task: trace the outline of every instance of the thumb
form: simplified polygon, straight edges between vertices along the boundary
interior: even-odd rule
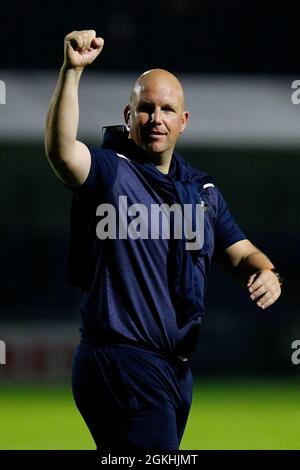
[[[93,45],[97,47],[98,48],[102,46],[103,46],[104,42],[103,38],[99,37],[97,37],[93,39],[91,46],[93,46]]]

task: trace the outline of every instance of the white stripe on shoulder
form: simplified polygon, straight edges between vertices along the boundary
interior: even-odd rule
[[[125,159],[130,160],[125,156],[121,154],[117,153],[116,153],[117,155],[118,156]]]
[[[205,189],[209,187],[215,187],[214,184],[210,183],[205,184],[203,185],[203,189]]]

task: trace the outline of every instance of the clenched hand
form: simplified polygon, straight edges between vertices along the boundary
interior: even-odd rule
[[[64,63],[67,68],[82,68],[92,63],[100,53],[103,49],[104,41],[101,37],[96,37],[96,32],[93,30],[84,30],[80,31],[74,31],[68,34],[65,38],[65,56]]]

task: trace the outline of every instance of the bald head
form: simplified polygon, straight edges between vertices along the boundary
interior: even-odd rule
[[[180,82],[175,75],[164,69],[157,68],[149,70],[140,75],[134,84],[130,98],[130,104],[133,105],[136,101],[140,94],[149,89],[163,89],[167,90],[169,89],[172,94],[177,95],[182,111],[184,108],[184,93],[183,88]]]
[[[172,153],[179,135],[184,131],[188,120],[189,114],[184,108],[184,94],[182,86],[178,79],[171,73],[162,69],[153,69],[142,74],[135,83],[130,98],[130,102],[126,107],[124,111],[124,117],[129,129],[129,137],[139,146],[150,154],[151,154],[155,162],[159,161],[164,168],[168,168],[172,157]]]

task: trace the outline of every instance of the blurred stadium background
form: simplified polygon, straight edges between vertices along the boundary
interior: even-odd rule
[[[84,74],[80,88],[80,121],[79,138],[91,144],[101,144],[101,126],[122,123],[122,110],[126,104],[133,81],[144,70],[155,67],[167,68],[178,75],[185,87],[187,107],[191,113],[191,122],[177,149],[193,164],[214,176],[239,224],[253,242],[269,255],[286,280],[283,296],[276,305],[264,312],[257,309],[242,290],[215,265],[211,272],[206,301],[206,315],[198,349],[192,361],[195,383],[193,407],[182,445],[183,449],[300,449],[300,365],[291,364],[292,342],[300,337],[299,300],[299,256],[300,106],[292,103],[292,82],[300,78],[298,47],[300,14],[274,5],[270,8],[248,3],[183,0],[163,0],[154,5],[144,2],[118,0],[114,2],[90,2],[87,9],[68,1],[62,4],[35,2],[6,5],[0,24],[2,38],[0,79],[6,86],[5,104],[0,104],[1,244],[1,260],[0,339],[6,343],[6,364],[0,364],[0,449],[93,449],[94,445],[74,405],[70,389],[70,367],[73,350],[79,339],[79,293],[63,284],[68,244],[70,195],[54,177],[44,155],[43,136],[45,117],[63,57],[63,38],[69,31],[93,28],[106,39],[102,56]]]

